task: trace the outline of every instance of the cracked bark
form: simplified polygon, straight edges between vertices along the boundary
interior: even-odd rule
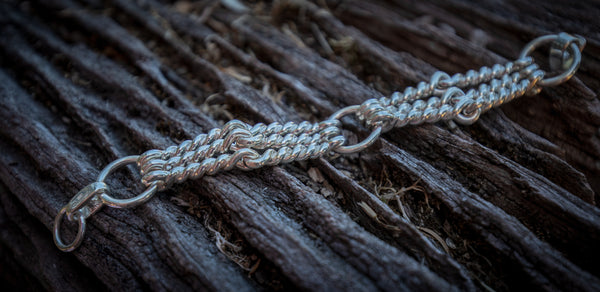
[[[600,48],[599,25],[580,22],[600,13],[598,5],[584,2],[577,9],[537,0],[548,13],[540,16],[511,2],[413,1],[284,1],[243,3],[245,10],[214,2],[56,0],[0,3],[0,120],[5,121],[0,130],[0,248],[3,285],[17,289],[79,290],[92,288],[99,290],[275,290],[297,288],[304,290],[508,290],[525,287],[547,290],[599,290],[600,211],[597,205],[600,188],[600,104],[597,98]],[[443,123],[392,130],[361,154],[270,167],[251,172],[234,171],[183,183],[163,192],[144,205],[131,209],[104,209],[90,218],[83,246],[69,254],[55,249],[50,232],[56,212],[80,189],[92,181],[106,164],[117,158],[175,144],[218,126],[232,117],[251,122],[321,120],[339,108],[384,95],[428,78],[435,70],[458,72],[515,58],[523,44],[534,37],[563,29],[582,34],[588,41],[580,71],[570,82],[490,111],[471,127],[453,128]],[[129,197],[141,191],[134,169],[126,169],[108,181],[117,196]],[[347,121],[349,139],[358,139],[367,134],[356,122]],[[62,232],[68,237],[74,235],[71,223]]]

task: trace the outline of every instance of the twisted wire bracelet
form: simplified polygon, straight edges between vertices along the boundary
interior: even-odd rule
[[[313,123],[306,121],[299,123],[290,122],[283,124],[275,122],[268,125],[261,123],[251,125],[238,120],[232,120],[220,128],[216,128],[189,140],[162,150],[150,150],[140,155],[128,156],[113,161],[102,170],[96,181],[87,186],[74,196],[70,202],[61,209],[56,217],[53,231],[55,244],[62,251],[72,251],[80,245],[84,237],[87,219],[105,205],[117,208],[133,207],[145,202],[158,192],[173,184],[236,168],[250,170],[265,166],[317,158],[325,156],[358,152],[370,146],[383,133],[397,127],[452,120],[465,126],[476,122],[482,113],[524,95],[538,94],[543,87],[557,85],[571,78],[581,63],[581,52],[585,45],[585,38],[564,33],[539,37],[526,45],[517,60],[502,65],[498,64],[451,76],[441,71],[434,73],[429,82],[421,82],[415,87],[408,87],[402,92],[395,92],[389,97],[370,99],[359,105],[350,106],[339,110],[324,121]],[[110,189],[104,181],[114,171],[129,164],[136,164],[142,177],[141,181],[148,189],[133,198],[119,199],[110,195]],[[372,132],[367,138],[355,145],[345,145],[346,140],[341,131],[341,118],[352,113]],[[546,44],[551,44],[549,61],[551,72],[560,72],[550,78],[530,56],[535,49]],[[78,233],[72,242],[64,244],[60,234],[60,227],[64,216],[70,221],[78,222]]]

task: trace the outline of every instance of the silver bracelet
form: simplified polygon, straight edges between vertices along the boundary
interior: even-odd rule
[[[415,88],[409,87],[402,92],[395,92],[389,97],[368,100],[361,104],[340,109],[326,120],[318,123],[305,122],[297,123],[292,122],[250,125],[238,120],[232,120],[223,126],[164,150],[150,150],[142,154],[120,158],[107,165],[94,182],[82,189],[56,216],[53,233],[56,246],[63,251],[74,251],[83,241],[86,225],[86,219],[98,211],[105,205],[117,208],[134,207],[147,201],[155,194],[173,184],[234,168],[249,170],[266,166],[333,155],[353,153],[361,151],[376,141],[380,135],[392,128],[451,120],[463,125],[469,125],[475,122],[482,113],[520,96],[537,94],[544,86],[554,86],[571,79],[581,62],[581,52],[585,45],[585,38],[564,33],[539,37],[527,44],[517,60],[502,65],[498,64],[451,76],[438,70],[428,82],[420,82]],[[124,166],[136,163],[146,190],[133,198],[119,199],[112,197],[105,180],[112,172]],[[341,133],[341,118],[352,113],[372,132],[367,138],[355,145],[345,145],[346,139]],[[549,62],[551,71],[559,73],[551,77],[537,65],[530,55],[536,48],[551,43]],[[69,221],[77,221],[79,225],[76,237],[71,243],[66,244],[61,240],[60,227],[65,215]]]

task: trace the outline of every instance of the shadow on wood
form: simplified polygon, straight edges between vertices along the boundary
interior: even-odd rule
[[[513,4],[494,1],[246,1],[137,1],[54,0],[0,3],[0,177],[0,253],[3,284],[14,289],[83,290],[285,290],[511,290],[523,288],[591,291],[600,289],[599,249],[600,235],[600,104],[598,99],[600,63],[599,7],[586,0],[577,8],[541,1]],[[132,209],[103,209],[91,218],[83,245],[71,254],[56,250],[50,233],[56,213],[78,190],[93,181],[103,167],[116,158],[174,145],[235,118],[251,123],[281,121],[322,120],[341,107],[386,95],[426,79],[435,71],[460,72],[516,58],[524,44],[537,36],[565,30],[583,35],[588,40],[580,70],[571,81],[492,110],[471,127],[454,128],[444,123],[392,130],[364,152],[329,160],[313,160],[246,172],[237,170],[182,183],[162,192],[146,204]],[[108,181],[116,196],[130,197],[143,190],[133,169],[126,169]],[[74,237],[74,225],[65,223],[64,232],[68,238]],[[347,126],[360,132],[356,140],[367,134],[356,124]],[[543,5],[544,14],[535,12]]]

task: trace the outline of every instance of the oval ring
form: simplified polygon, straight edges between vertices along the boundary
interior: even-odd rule
[[[139,155],[131,155],[133,156],[128,156],[115,160],[110,163],[102,170],[97,179],[98,182],[104,182],[104,181],[107,177],[109,175],[119,168],[120,168],[129,164],[135,163],[139,157]]]
[[[118,199],[111,196],[106,193],[101,194],[100,198],[103,203],[111,207],[118,208],[124,208],[136,206],[145,202],[151,198],[158,190],[158,183],[152,183],[146,190],[140,194],[132,198],[124,199]],[[109,175],[118,169],[129,164],[136,163],[140,155],[134,155],[132,156],[127,156],[116,160],[107,165],[102,171],[99,175],[97,181],[100,182],[104,182],[108,175]]]
[[[61,251],[65,252],[69,252],[74,250],[81,244],[84,237],[85,229],[86,225],[84,216],[78,216],[79,225],[77,234],[73,241],[69,244],[65,244],[60,237],[60,229],[63,218],[66,212],[67,206],[64,206],[59,212],[55,218],[53,233],[54,233],[54,240],[55,244]]]
[[[537,84],[541,86],[554,86],[564,82],[570,79],[575,73],[579,67],[581,60],[581,49],[583,49],[584,42],[579,42],[574,36],[573,41],[568,45],[568,49],[573,59],[570,67],[560,74],[552,77],[541,79]],[[532,52],[540,46],[545,44],[559,40],[559,38],[564,37],[561,33],[557,35],[550,35],[539,37],[533,40],[526,45],[521,52],[519,58],[521,59],[531,55]]]
[[[119,199],[112,197],[106,193],[101,194],[100,198],[105,205],[116,208],[124,208],[133,207],[141,204],[145,202],[151,198],[158,190],[158,184],[159,183],[155,182],[149,186],[145,191],[135,197],[126,199]]]
[[[356,144],[347,146],[339,146],[333,150],[338,153],[343,154],[347,154],[351,153],[358,152],[368,147],[373,144],[382,133],[382,126],[377,126],[371,133],[369,136],[362,141]],[[350,114],[356,113],[359,109],[361,105],[355,105],[340,109],[328,118],[338,120],[344,116]]]

